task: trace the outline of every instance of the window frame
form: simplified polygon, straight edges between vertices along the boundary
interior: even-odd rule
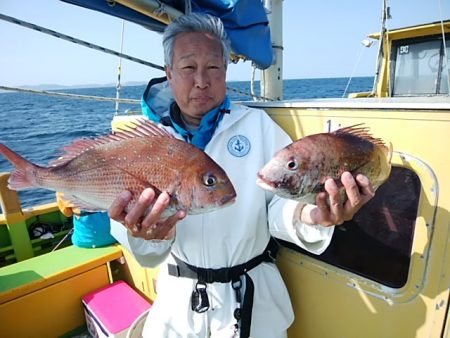
[[[285,255],[288,259],[292,259],[303,267],[327,277],[341,282],[353,288],[360,290],[389,302],[404,302],[409,300],[418,295],[422,289],[425,283],[425,275],[427,266],[431,252],[429,250],[434,230],[435,219],[439,189],[437,178],[431,167],[420,159],[412,155],[401,152],[394,152],[392,160],[393,165],[399,167],[403,167],[413,171],[418,176],[421,186],[414,232],[412,237],[411,256],[407,280],[404,286],[397,288],[389,286],[334,265],[325,262],[320,260],[320,256],[306,255],[292,245],[282,242],[282,246],[281,255]]]
[[[444,47],[449,51],[450,39],[450,34],[445,34],[446,46],[444,45],[442,35],[434,35],[425,37],[396,40],[392,41],[390,64],[390,96],[393,97],[425,96],[439,96],[448,95],[448,93],[441,93],[441,89],[443,73],[446,69],[445,67],[445,58]],[[397,61],[398,49],[406,45],[410,45],[428,42],[433,41],[440,41],[439,51],[438,70],[436,73],[436,77],[434,80],[434,93],[420,93],[414,92],[402,94],[395,94],[396,80],[397,82],[396,72],[398,64]],[[447,58],[450,59],[450,58],[447,54]]]

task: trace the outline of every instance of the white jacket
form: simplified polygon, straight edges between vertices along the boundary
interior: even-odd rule
[[[176,238],[172,241],[149,241],[132,237],[120,223],[112,221],[112,234],[122,244],[131,251],[142,266],[153,267],[164,261],[174,264],[170,251],[188,264],[205,268],[219,268],[233,266],[244,263],[263,252],[271,236],[292,242],[316,254],[323,252],[330,242],[333,232],[333,227],[310,226],[302,224],[293,225],[292,218],[297,202],[285,200],[263,190],[256,185],[256,174],[277,151],[291,142],[289,137],[264,111],[232,104],[231,113],[225,115],[205,150],[226,172],[234,186],[237,194],[236,202],[232,205],[210,213],[188,216],[176,225]],[[196,280],[167,275],[167,267],[162,265],[157,285],[157,299],[153,305],[144,329],[144,337],[232,337],[236,321],[232,315],[237,306],[235,294],[230,283],[213,283],[206,286],[211,307],[207,312],[199,314],[191,310],[190,299]],[[251,330],[251,337],[276,337],[285,331],[293,322],[294,316],[288,293],[277,267],[270,263],[263,263],[249,272],[255,286]]]

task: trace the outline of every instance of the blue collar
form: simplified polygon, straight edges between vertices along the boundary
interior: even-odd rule
[[[185,125],[180,116],[181,113],[179,108],[174,102],[171,106],[169,115],[171,124],[173,127],[186,141],[203,150],[211,139],[224,114],[230,112],[230,101],[227,95],[222,104],[208,112],[201,120],[199,127],[196,131],[191,132],[186,129]]]

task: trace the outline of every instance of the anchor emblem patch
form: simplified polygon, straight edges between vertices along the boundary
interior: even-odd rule
[[[229,139],[227,147],[229,152],[234,156],[238,157],[242,157],[248,154],[251,148],[251,146],[250,142],[248,138],[242,135],[236,135],[234,136]]]

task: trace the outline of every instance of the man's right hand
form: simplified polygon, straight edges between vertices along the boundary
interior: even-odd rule
[[[110,218],[123,224],[133,236],[149,240],[155,240],[172,239],[175,235],[175,226],[177,222],[181,220],[186,216],[186,212],[182,210],[178,211],[173,215],[165,219],[161,219],[161,215],[169,205],[170,201],[170,197],[167,192],[163,192],[157,198],[153,189],[147,188],[141,194],[135,205],[127,213],[125,210],[132,197],[130,191],[123,191],[113,202],[108,210]],[[150,211],[146,211],[150,208]]]

